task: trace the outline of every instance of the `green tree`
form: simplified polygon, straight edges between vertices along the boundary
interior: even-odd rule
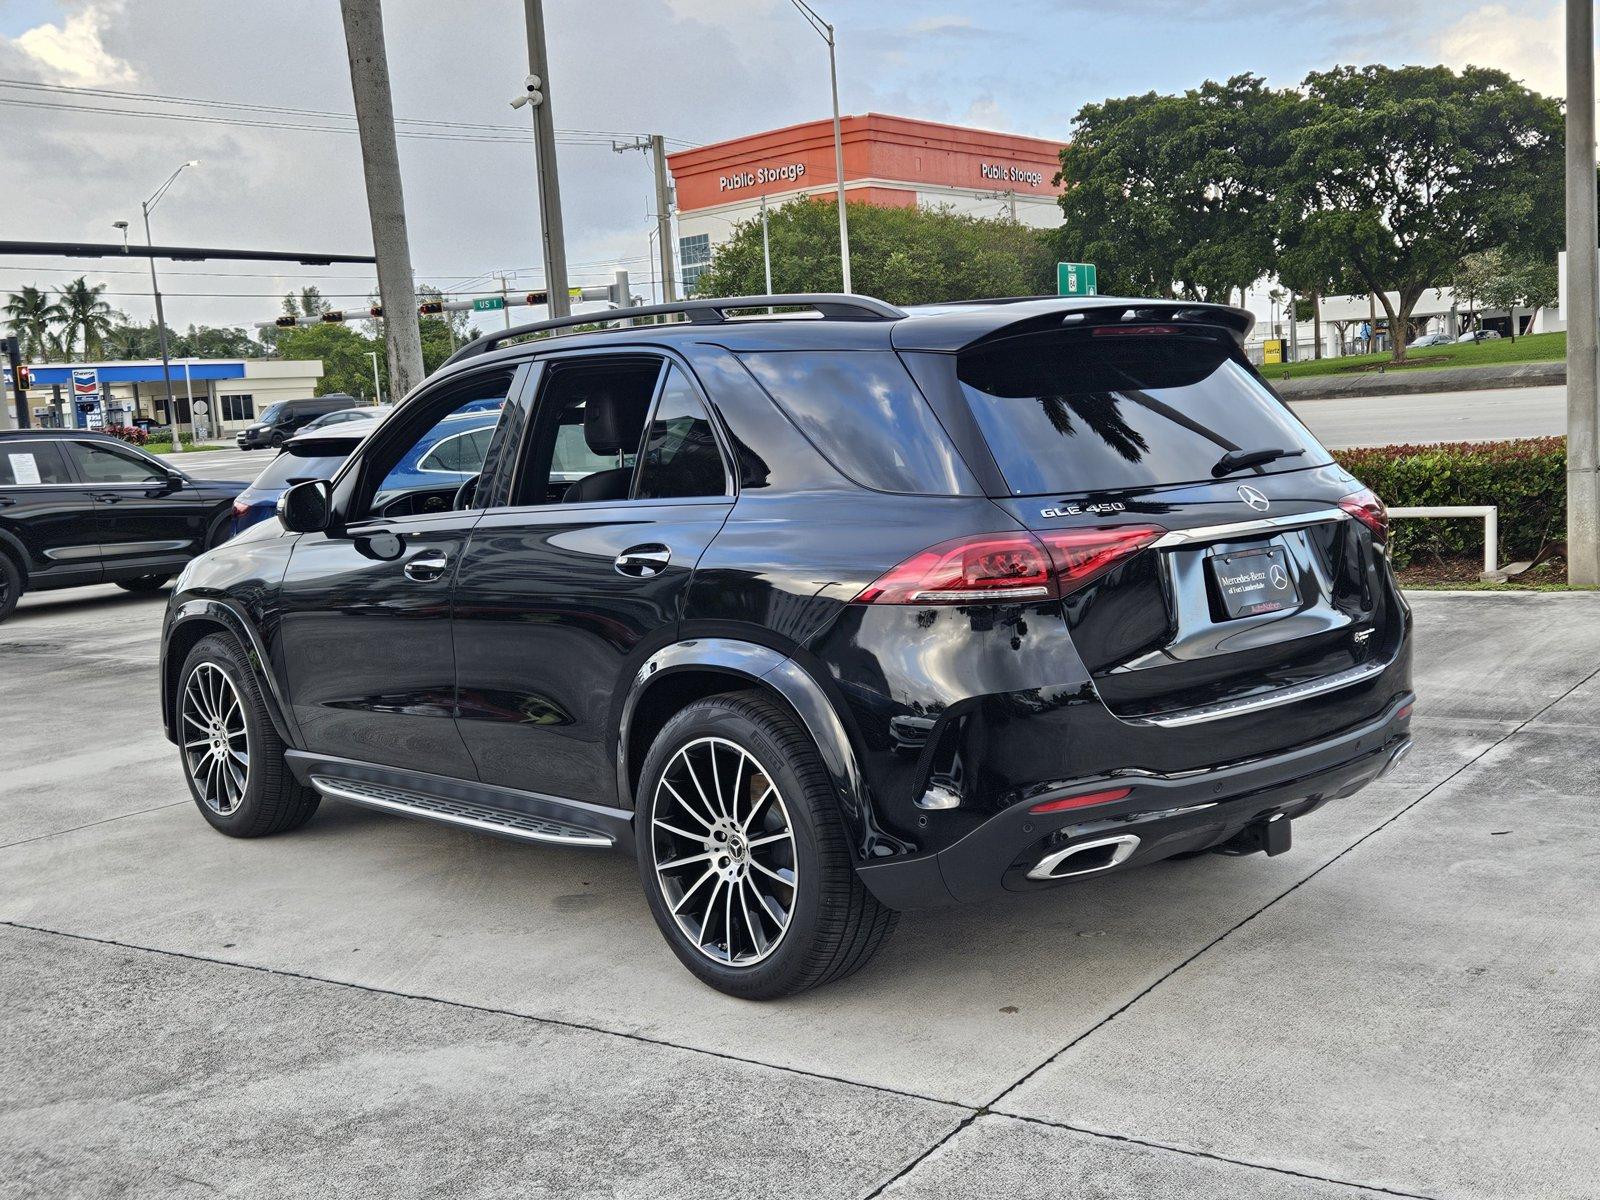
[[[18,292],[10,294],[3,310],[8,328],[19,340],[21,357],[26,360],[39,361],[53,356],[53,331],[66,321],[66,313],[58,303],[51,301],[47,293],[32,285],[24,285]]]
[[[1071,144],[1062,151],[1057,183],[1068,184],[1060,199],[1065,219],[1055,238],[1060,258],[1096,262],[1102,292],[1226,302],[1275,267],[1276,247],[1272,205],[1290,134],[1300,118],[1300,102],[1293,93],[1268,88],[1258,76],[1245,74],[1175,95],[1144,94],[1084,106],[1074,120]]]
[[[943,208],[886,208],[851,202],[849,212],[853,283],[857,290],[900,305],[1053,291],[1053,250],[1040,232],[1013,222],[962,215]],[[834,292],[842,288],[837,215],[830,202],[802,198],[768,213],[774,291],[780,292]],[[765,293],[761,222],[758,216],[738,225],[698,281],[696,292],[706,297]]]
[[[1516,339],[1519,308],[1526,307],[1536,309],[1555,302],[1557,294],[1557,270],[1554,263],[1545,258],[1518,256],[1507,248],[1498,248],[1463,259],[1461,274],[1486,307],[1506,310],[1509,316],[1510,338]]]
[[[1561,237],[1563,121],[1558,103],[1528,90],[1501,71],[1470,67],[1458,74],[1446,67],[1341,67],[1306,77],[1303,116],[1289,136],[1293,148],[1282,173],[1278,216],[1283,244],[1321,261],[1341,260],[1382,305],[1392,330],[1408,329],[1412,311],[1426,289],[1449,277],[1464,256],[1513,242],[1531,253],[1553,252]],[[1405,338],[1395,337],[1393,360],[1405,359]]]
[[[72,355],[81,335],[83,345],[81,362],[102,355],[104,338],[113,326],[114,311],[102,297],[106,284],[88,285],[85,277],[81,276],[61,289],[59,306],[62,311],[62,341],[68,356]]]
[[[329,310],[330,306],[324,299],[316,285],[302,287],[299,294],[299,315],[303,315],[308,317],[320,315]]]
[[[316,395],[339,392],[370,398],[373,394],[373,370],[370,352],[378,351],[380,374],[384,371],[383,342],[365,336],[349,325],[329,323],[281,330],[276,344],[276,355],[284,359],[322,360],[325,373],[317,385]],[[388,381],[384,378],[384,392],[388,396]]]

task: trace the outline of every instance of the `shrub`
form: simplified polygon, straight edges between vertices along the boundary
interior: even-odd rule
[[[1498,506],[1502,561],[1531,558],[1549,541],[1565,537],[1566,462],[1564,437],[1550,437],[1499,442],[1431,445],[1398,445],[1337,451],[1334,458],[1391,507],[1454,505],[1493,505]],[[1482,556],[1483,528],[1481,520],[1398,520],[1391,529],[1391,551],[1396,564],[1403,566],[1416,557]]]
[[[103,432],[134,445],[144,446],[149,440],[149,436],[145,430],[136,426],[120,425],[109,425],[104,428]]]

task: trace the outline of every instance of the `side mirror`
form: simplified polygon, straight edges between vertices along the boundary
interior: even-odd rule
[[[165,478],[164,482],[167,489],[173,491],[179,490],[189,482],[186,477],[177,471],[168,469],[165,473]]]
[[[329,527],[331,516],[331,483],[326,480],[309,480],[290,486],[279,498],[276,505],[276,516],[287,531],[300,533],[323,532]]]

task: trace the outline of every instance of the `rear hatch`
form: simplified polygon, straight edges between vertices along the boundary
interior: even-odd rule
[[[1220,327],[1109,324],[996,337],[965,350],[955,360],[960,391],[994,467],[989,490],[995,502],[1045,541],[1067,582],[1063,609],[1074,643],[1108,709],[1124,720],[1173,726],[1240,715],[1354,686],[1382,672],[1404,635],[1399,601],[1382,556],[1382,507],[1350,477],[1249,367],[1231,331]]]

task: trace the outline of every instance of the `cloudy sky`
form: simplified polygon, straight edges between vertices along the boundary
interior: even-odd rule
[[[362,253],[371,249],[356,138],[350,121],[227,106],[253,105],[348,115],[352,101],[337,0],[0,0],[0,117],[4,123],[4,226],[12,238],[114,240],[116,219],[139,225],[139,205],[182,160],[198,158],[155,211],[157,242]],[[1560,94],[1562,7],[1553,0],[1488,5],[1422,0],[1403,6],[1339,0],[1115,0],[813,0],[838,29],[844,111],[878,111],[1063,139],[1082,103],[1154,89],[1173,91],[1248,70],[1281,85],[1341,61],[1498,65],[1543,92]],[[546,0],[556,125],[565,132],[559,167],[574,282],[605,283],[619,266],[648,281],[652,193],[646,156],[613,154],[604,133],[662,133],[682,147],[821,117],[828,113],[826,49],[786,0]],[[410,123],[400,148],[414,262],[420,281],[471,293],[498,271],[514,272],[512,287],[539,286],[538,228],[525,119],[506,105],[527,70],[521,0],[384,0],[388,51],[397,118],[481,126],[471,131]],[[169,322],[244,324],[273,317],[285,290],[313,282],[337,303],[363,300],[374,280],[363,268],[298,268],[194,262],[163,269]],[[152,316],[140,263],[74,264],[136,320]],[[0,294],[28,282],[56,286],[70,275],[55,263],[11,259],[0,262]],[[152,95],[222,103],[203,107],[141,100]],[[64,86],[138,94],[108,98],[58,90]]]

